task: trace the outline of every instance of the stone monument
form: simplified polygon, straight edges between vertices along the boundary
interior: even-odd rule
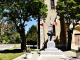
[[[63,52],[62,51],[57,49],[56,47],[55,49],[55,43],[53,39],[53,31],[50,20],[49,23],[49,29],[47,34],[48,36],[47,48],[46,49],[41,51],[40,54],[41,55],[46,55],[44,56],[51,55],[63,55]]]

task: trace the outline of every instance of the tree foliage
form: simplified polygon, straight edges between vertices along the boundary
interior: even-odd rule
[[[12,30],[13,33],[6,32],[2,35],[1,36],[0,42],[3,43],[4,39],[6,44],[7,43],[8,45],[8,43],[11,44],[17,43],[21,43],[21,41],[20,34],[15,31],[14,33]]]
[[[2,44],[5,39],[5,44],[7,41],[7,44],[9,40],[7,32],[6,32],[2,35],[1,36],[0,41]]]
[[[0,42],[3,43],[4,39],[6,43],[9,43],[8,39],[9,40],[11,41],[13,39],[9,39],[9,35],[13,33],[12,28],[13,28],[12,24],[13,25],[13,23],[11,24],[7,22],[8,21],[4,18],[0,20]],[[1,17],[1,16],[0,15],[0,17]]]
[[[57,14],[58,16],[63,15],[64,15],[65,18],[69,18],[67,20],[70,18],[71,19],[76,19],[76,17],[79,22],[78,18],[79,20],[80,16],[79,17],[80,13],[80,10],[79,12],[80,6],[79,0],[58,0],[57,2],[56,11],[57,9]]]
[[[27,38],[26,39],[27,44],[34,44],[32,45],[37,44],[37,27],[33,25],[29,28],[29,29],[26,35]]]
[[[0,19],[0,36],[6,32],[9,28],[9,24],[6,23],[6,20],[2,19],[1,21]]]
[[[27,26],[26,22],[27,23],[29,21],[31,21],[31,17],[35,19],[39,19],[38,18],[40,19],[41,16],[47,17],[47,12],[46,14],[47,10],[46,7],[48,6],[44,4],[46,3],[42,2],[42,0],[1,0],[1,6],[0,4],[1,10],[0,10],[2,13],[3,17],[7,17],[8,19],[6,20],[10,22],[11,20],[13,24],[14,22],[17,31],[20,33],[20,36],[22,40],[21,47],[22,50],[24,50],[26,46],[26,42],[25,44],[26,41],[25,32],[25,26]],[[7,11],[7,12],[3,10],[6,9]]]
[[[68,27],[68,49],[71,49],[71,43],[73,30],[74,30],[76,25],[78,25],[78,23],[80,20],[80,4],[79,0],[58,0],[56,8],[58,16],[60,16],[60,18],[63,14],[63,19],[65,19],[65,21]],[[73,25],[74,26],[70,28],[71,23]]]
[[[20,33],[19,35],[19,33],[15,31],[16,32],[14,32],[11,34],[9,34],[9,37],[8,37],[10,41],[8,42],[14,44],[16,43],[18,43],[16,44],[21,43]]]

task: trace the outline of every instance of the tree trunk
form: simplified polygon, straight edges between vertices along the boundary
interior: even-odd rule
[[[64,16],[60,16],[60,23],[61,27],[60,38],[60,44],[66,44],[66,29],[65,25]],[[67,46],[62,46],[62,48],[65,48]]]
[[[72,36],[72,30],[69,30],[68,33],[68,41],[67,50],[71,50],[71,46]]]
[[[22,39],[21,48],[22,52],[24,50],[26,50],[26,40],[25,33],[21,32],[23,33],[20,33],[21,39]]]

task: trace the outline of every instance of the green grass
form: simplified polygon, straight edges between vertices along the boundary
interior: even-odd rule
[[[40,52],[40,50],[31,50],[31,52]]]
[[[18,49],[8,49],[6,50],[5,50],[1,52],[0,53],[0,60],[13,60],[13,59],[18,57],[24,54],[25,53],[20,51],[22,50]]]
[[[70,50],[68,51],[76,52],[76,50]]]
[[[2,51],[0,51],[0,60],[12,60],[24,54],[24,53],[28,53],[26,52],[21,52],[21,49],[15,49],[11,48],[13,49],[9,49]],[[40,52],[40,50],[31,50],[31,52]],[[21,47],[17,47],[15,48],[19,48]]]
[[[80,51],[74,50],[68,50],[76,53],[80,53]]]
[[[17,48],[20,49],[22,47],[18,46],[17,47],[13,47],[13,48]]]
[[[24,53],[0,53],[0,60],[13,60],[13,59],[18,57],[19,56],[23,54]]]

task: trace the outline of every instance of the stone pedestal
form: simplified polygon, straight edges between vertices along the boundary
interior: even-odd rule
[[[56,47],[55,49],[55,42],[53,40],[53,36],[52,38],[53,34],[49,34],[48,32],[48,37],[47,48],[46,49],[41,51],[40,54],[40,55],[49,56],[59,55],[63,55],[63,52],[62,51],[57,49]]]
[[[54,41],[48,41],[47,44],[47,48],[55,48],[55,44]]]
[[[40,55],[44,55],[46,56],[53,55],[51,56],[58,55],[63,55],[63,52],[62,51],[57,49],[58,48],[51,48],[53,49],[50,48],[48,49],[46,49],[40,52]]]
[[[59,55],[63,55],[63,52],[62,51],[57,49],[57,47],[56,49],[54,43],[53,45],[54,42],[49,41],[47,44],[47,48],[46,49],[41,51],[40,54],[41,55],[48,56]]]

